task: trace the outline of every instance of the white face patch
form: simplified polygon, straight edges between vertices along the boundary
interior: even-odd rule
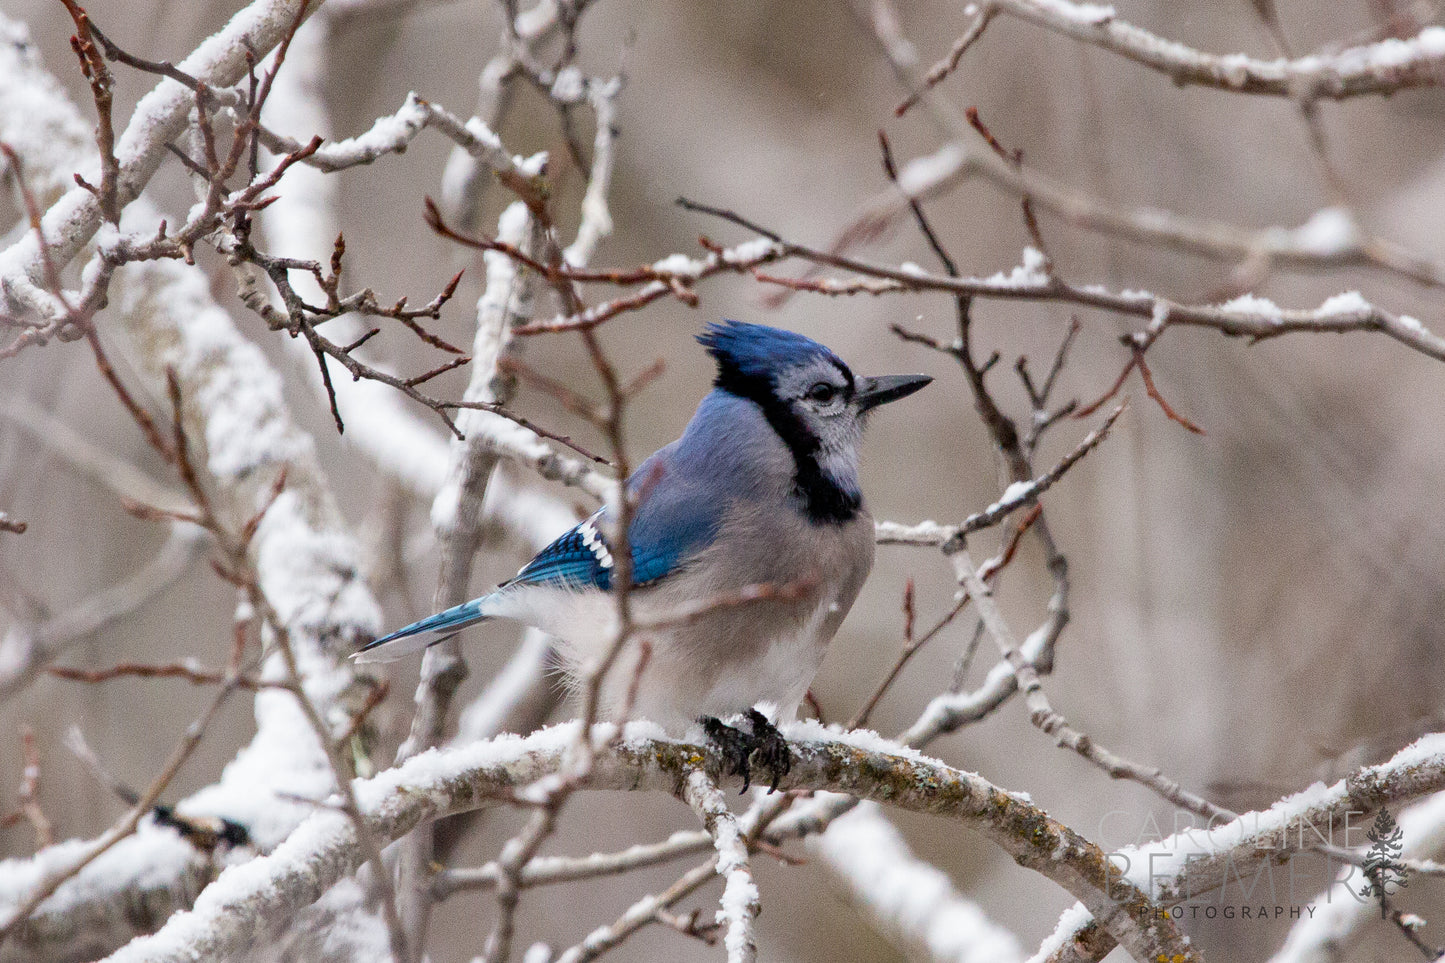
[[[602,568],[609,569],[613,566],[613,559],[610,552],[594,524],[596,514],[583,522],[578,531],[582,538],[584,546],[590,550]]]
[[[799,405],[812,414],[825,418],[844,413],[848,407],[848,381],[835,363],[819,358],[807,364],[780,372],[775,376],[774,391],[778,397],[788,402]],[[820,385],[830,386],[834,391],[826,400],[809,396],[811,390]]]

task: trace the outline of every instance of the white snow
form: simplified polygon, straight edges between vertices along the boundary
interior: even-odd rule
[[[191,864],[200,862],[201,858],[194,847],[182,840],[174,831],[143,823],[132,838],[100,855],[76,876],[66,882],[37,909],[40,914],[63,913],[69,909],[99,899],[122,888],[131,892],[142,892],[154,886],[164,886],[183,876]],[[0,861],[0,906],[10,909],[22,902],[43,879],[72,865],[92,848],[93,840],[70,839],[42,849],[33,856]]]
[[[845,744],[865,752],[895,755],[916,763],[932,766],[945,767],[944,763],[919,751],[867,729],[845,730],[836,725],[825,726],[815,720],[810,719],[791,723],[782,727],[789,740],[805,743],[816,741]]]
[[[1346,798],[1346,786],[1343,780],[1332,785],[1317,782],[1297,793],[1284,797],[1265,810],[1247,813],[1228,823],[1187,829],[1154,843],[1121,849],[1119,853],[1129,860],[1125,874],[1133,883],[1149,893],[1152,884],[1183,871],[1189,859],[1221,852],[1247,842],[1253,845],[1273,845],[1326,831],[1324,812]],[[1398,772],[1414,767],[1437,767],[1445,764],[1445,732],[1424,737],[1402,750],[1387,762],[1372,769],[1376,773]],[[1343,832],[1343,824],[1337,821],[1332,826],[1337,834]],[[1278,840],[1280,834],[1287,836],[1287,840]]]
[[[898,185],[903,193],[911,197],[916,197],[939,185],[957,172],[963,164],[966,157],[964,149],[951,142],[932,154],[916,158],[904,165],[898,176]]]
[[[1249,79],[1249,69],[1251,65],[1251,59],[1243,54],[1230,54],[1219,57],[1219,65],[1226,81],[1232,86],[1238,88],[1243,87]]]
[[[583,98],[585,91],[585,87],[582,74],[579,68],[574,65],[568,65],[558,72],[551,89],[551,96],[556,100],[563,103],[575,103]]]
[[[1433,768],[1445,765],[1445,733],[1433,733],[1422,737],[1401,750],[1382,766],[1376,768],[1387,769],[1401,769],[1419,767]]]
[[[1022,500],[1034,489],[1035,483],[1031,480],[1012,482],[1004,491],[999,500],[1002,505]]]
[[[374,810],[393,793],[426,794],[437,791],[460,771],[515,764],[530,754],[560,754],[576,740],[577,723],[573,721],[548,727],[526,736],[503,734],[487,741],[447,749],[431,748],[409,759],[400,766],[382,772],[371,778],[353,783],[358,804],[365,812]]]
[[[1305,224],[1291,232],[1295,244],[1304,251],[1321,256],[1340,255],[1356,249],[1360,246],[1361,236],[1359,228],[1348,208],[1333,206],[1317,210]]]
[[[822,836],[810,838],[808,848],[819,855],[846,882],[855,902],[868,912],[884,932],[908,945],[927,949],[926,958],[941,963],[1013,963],[1021,958],[1021,950],[1013,935],[990,921],[977,904],[957,892],[946,874],[914,855],[901,835],[874,803],[864,802],[833,822]]]
[[[549,159],[549,153],[545,151],[540,151],[528,157],[514,156],[513,163],[524,176],[533,177],[538,176],[544,172]]]
[[[926,519],[914,525],[907,525],[889,521],[879,522],[875,524],[875,536],[878,540],[899,539],[906,541],[936,542],[945,540],[957,532],[954,526],[944,525],[931,519]]]
[[[1269,321],[1279,322],[1282,316],[1280,308],[1269,299],[1257,296],[1251,293],[1247,293],[1219,305],[1221,310],[1231,312],[1259,316]]]
[[[726,263],[733,264],[755,263],[764,259],[781,249],[777,243],[767,238],[760,237],[740,244],[728,250],[723,259]]]
[[[1082,903],[1076,903],[1062,913],[1053,932],[1043,940],[1035,954],[1026,963],[1044,963],[1080,929],[1092,920],[1092,916]]]
[[[680,253],[674,253],[657,261],[652,265],[653,269],[661,273],[670,274],[686,279],[696,279],[700,274],[704,266],[702,262]]]
[[[998,287],[1017,288],[1030,288],[1048,285],[1049,278],[1045,270],[1047,266],[1047,258],[1035,248],[1028,246],[1023,249],[1021,265],[1014,267],[1008,275],[998,272],[986,279],[985,283]]]
[[[409,143],[426,124],[428,113],[415,92],[410,92],[402,107],[394,114],[378,117],[367,131],[354,137],[325,144],[317,152],[318,158],[335,162],[359,156],[392,150]],[[284,71],[277,76],[285,77]]]
[[[1321,316],[1346,314],[1367,313],[1371,311],[1371,306],[1358,291],[1353,290],[1329,297],[1316,312]]]
[[[1420,61],[1445,58],[1445,28],[1430,25],[1410,39],[1389,38],[1377,42],[1345,50],[1331,60],[1323,58],[1330,68],[1339,73],[1346,74],[1366,73],[1377,74],[1400,69]]]
[[[528,209],[524,203],[517,201],[509,205],[498,218],[497,237],[506,239],[510,243],[525,237],[527,232],[530,214]],[[510,258],[499,252],[489,252],[506,259],[507,263],[512,263]]]
[[[1334,950],[1343,945],[1360,925],[1375,917],[1377,906],[1372,900],[1360,900],[1353,892],[1350,899],[1334,887],[1349,883],[1351,877],[1337,879],[1310,902],[1310,911],[1293,926],[1284,944],[1269,963],[1308,963],[1335,958]],[[1404,845],[1400,856],[1413,859],[1439,852],[1445,841],[1445,795],[1437,793],[1405,809],[1397,819]],[[1359,837],[1368,828],[1368,823],[1350,828],[1360,830]],[[1361,842],[1352,837],[1351,842]]]
[[[1052,17],[1084,26],[1102,26],[1115,18],[1116,12],[1114,6],[1089,3],[1076,3],[1069,0],[1033,0],[1033,5]]]
[[[727,926],[724,942],[730,960],[743,958],[743,952],[750,940],[748,924],[760,900],[759,891],[750,873],[744,868],[739,867],[726,872],[724,888],[716,918],[717,922]],[[720,857],[719,874],[723,873],[723,863]]]
[[[473,117],[466,122],[464,126],[468,132],[489,150],[498,151],[503,150],[500,137],[493,131],[479,118]]]

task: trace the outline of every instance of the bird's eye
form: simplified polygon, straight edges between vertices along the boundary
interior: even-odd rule
[[[837,389],[835,386],[825,382],[819,382],[811,386],[806,393],[807,398],[815,402],[825,404],[832,401],[837,393]]]

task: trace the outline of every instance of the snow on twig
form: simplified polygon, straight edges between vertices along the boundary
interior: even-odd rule
[[[832,822],[824,833],[808,838],[809,851],[821,857],[851,901],[866,913],[873,924],[911,958],[938,963],[1017,963],[1023,956],[1015,936],[989,920],[977,904],[957,892],[945,874],[910,851],[908,845],[875,803],[864,803]]]
[[[1116,880],[1109,895],[1097,884],[1107,876],[1105,853],[1018,796],[1004,792],[978,776],[951,768],[870,733],[847,733],[799,723],[786,730],[794,751],[794,766],[781,787],[827,789],[959,821],[1000,845],[1023,866],[1048,876],[1086,902],[1136,955],[1170,952],[1194,958],[1168,921],[1154,919],[1147,900],[1127,882]],[[160,963],[227,954],[249,943],[307,904],[361,864],[352,824],[341,814],[324,809],[315,813],[272,853],[226,871],[197,901],[193,911],[177,914],[156,934],[138,939],[109,958],[112,963]],[[431,750],[371,779],[356,782],[356,797],[371,832],[379,841],[394,840],[426,820],[504,802],[508,787],[526,785],[561,771],[577,739],[576,724],[562,724],[525,737],[509,736],[450,750]],[[596,750],[587,788],[680,792],[688,773],[710,757],[698,747],[664,739],[650,723],[630,723],[620,739],[609,739],[604,725],[590,739]]]
[[[703,769],[691,769],[684,780],[682,795],[703,822],[717,849],[716,873],[725,880],[717,920],[725,929],[724,941],[729,963],[752,963],[758,956],[752,922],[760,910],[760,895],[750,867],[748,848],[740,832],[738,821],[727,807],[725,796]]]

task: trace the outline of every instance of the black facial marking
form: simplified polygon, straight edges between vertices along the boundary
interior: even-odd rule
[[[820,441],[787,402],[776,398],[771,380],[765,376],[744,374],[732,365],[722,363],[714,383],[715,387],[758,404],[769,424],[793,454],[795,464],[794,493],[802,500],[804,512],[812,522],[840,524],[856,517],[861,507],[861,496],[856,492],[845,490],[823,472],[817,460]],[[852,373],[839,363],[849,382],[848,397],[852,396],[853,384]]]
[[[844,393],[846,399],[851,400],[855,392],[855,378],[849,367],[839,359],[833,358],[832,361],[844,378],[846,385]]]

